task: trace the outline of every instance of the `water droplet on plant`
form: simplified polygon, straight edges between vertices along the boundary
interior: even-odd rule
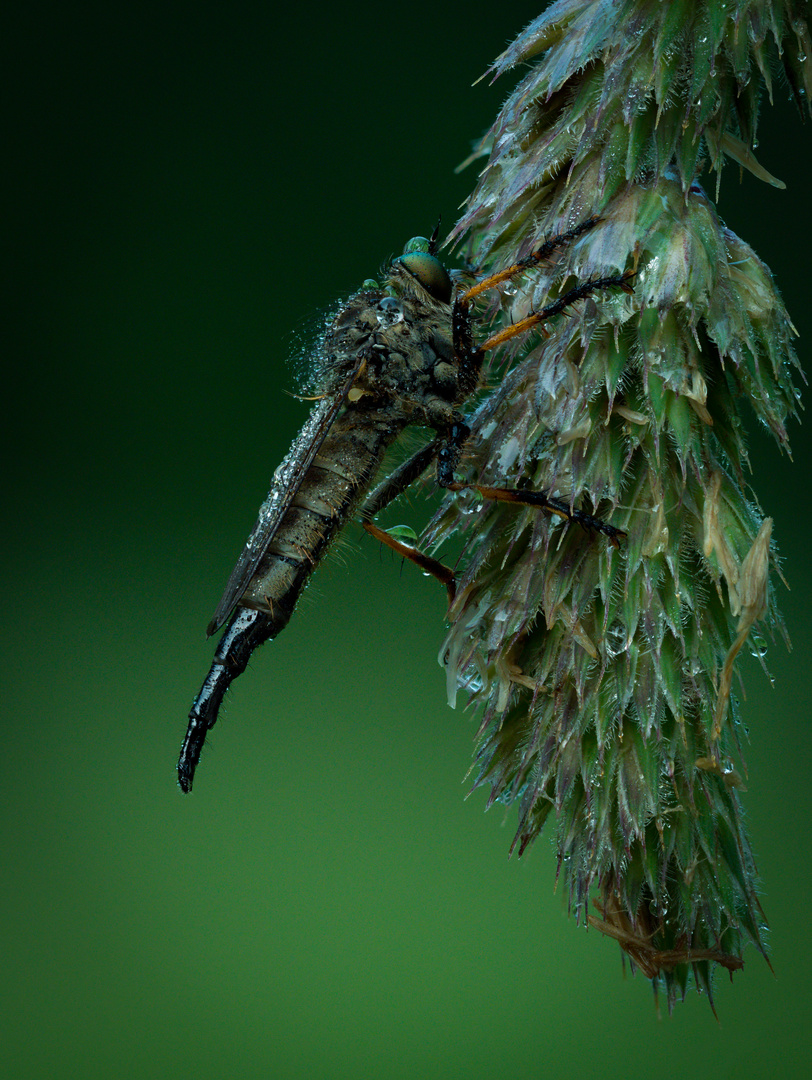
[[[761,634],[755,632],[751,632],[749,641],[751,653],[756,659],[761,659],[767,654],[768,646],[766,641]]]
[[[628,647],[626,628],[617,622],[607,629],[604,639],[604,645],[607,655],[611,657],[615,657],[627,651]]]

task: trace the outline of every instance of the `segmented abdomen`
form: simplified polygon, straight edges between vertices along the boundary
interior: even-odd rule
[[[274,633],[278,632],[286,623],[304,586],[334,537],[342,529],[369,488],[386,450],[403,427],[377,412],[365,415],[349,408],[334,424],[302,482],[272,539],[265,555],[239,603],[243,606],[270,614],[274,621]]]
[[[178,763],[179,784],[184,792],[191,790],[194,774],[208,730],[214,725],[224,696],[231,682],[244,671],[251,654],[260,645],[276,636],[288,622],[301,593],[332,540],[343,527],[370,486],[386,450],[405,425],[379,412],[350,407],[334,423],[273,535],[266,552],[240,600],[218,645],[210,671],[189,713],[189,723]]]

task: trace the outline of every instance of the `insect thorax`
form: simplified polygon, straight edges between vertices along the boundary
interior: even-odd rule
[[[334,320],[325,337],[324,347],[330,361],[330,378],[339,383],[361,359],[358,375],[349,396],[349,407],[359,411],[380,410],[399,416],[404,425],[414,423],[437,428],[453,423],[456,418],[455,406],[465,400],[459,386],[452,342],[450,305],[433,299],[409,273],[395,264],[390,269],[385,289],[361,291],[352,296]]]

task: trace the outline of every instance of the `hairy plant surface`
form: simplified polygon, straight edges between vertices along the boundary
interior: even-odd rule
[[[737,655],[744,646],[763,652],[761,630],[783,630],[773,593],[776,559],[770,527],[745,483],[746,446],[740,411],[745,400],[783,448],[787,446],[786,421],[796,410],[794,330],[767,268],[747,244],[725,227],[697,179],[704,169],[719,176],[726,156],[768,183],[779,184],[753,157],[759,94],[788,90],[805,111],[812,75],[803,5],[792,0],[671,0],[559,0],[525,30],[491,67],[494,78],[519,64],[530,69],[507,101],[481,149],[488,161],[453,236],[479,271],[496,271],[532,251],[544,239],[597,214],[602,222],[550,263],[517,276],[502,291],[494,316],[515,322],[578,282],[635,269],[634,296],[608,294],[588,300],[552,326],[549,339],[533,332],[497,357],[492,391],[476,415],[473,444],[487,449],[463,465],[484,484],[531,485],[593,512],[629,534],[620,547],[532,509],[459,497],[447,501],[428,533],[433,546],[458,530],[466,539],[466,561],[444,651],[452,699],[460,687],[481,711],[476,785],[491,785],[491,802],[516,803],[519,819],[514,845],[521,853],[548,823],[574,914],[617,939],[636,967],[665,989],[669,1008],[694,976],[698,989],[710,992],[713,966],[738,969],[746,941],[765,951],[756,872],[740,805],[742,725],[733,686]]]

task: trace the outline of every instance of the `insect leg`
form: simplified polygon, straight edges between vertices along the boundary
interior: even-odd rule
[[[522,259],[502,270],[488,276],[468,290],[464,295],[464,300],[469,303],[480,294],[493,288],[497,285],[538,264],[558,249],[566,246],[585,232],[596,226],[602,219],[595,215],[576,226],[552,237]]]
[[[527,255],[504,269],[488,276],[455,298],[452,313],[452,328],[454,349],[459,365],[461,390],[470,394],[478,383],[484,353],[562,312],[569,306],[597,291],[618,287],[629,294],[632,290],[629,282],[635,273],[628,271],[621,275],[588,281],[570,290],[554,302],[517,323],[501,331],[474,348],[469,305],[477,297],[538,264],[557,250],[566,246],[600,223],[602,219],[596,214],[570,229],[553,236]]]
[[[372,518],[401,494],[422,475],[437,455],[438,451],[444,440],[438,436],[396,468],[376,487],[364,502],[361,512],[364,519]]]
[[[367,532],[377,540],[387,546],[397,554],[410,561],[445,585],[448,595],[449,604],[453,603],[456,593],[456,575],[453,569],[425,554],[415,547],[410,546],[396,539],[370,521],[365,521],[361,523]]]
[[[500,274],[494,275],[454,301],[452,316],[453,347],[458,361],[461,384],[471,388],[477,384],[485,353],[563,312],[572,305],[596,292],[619,288],[628,294],[632,292],[630,281],[635,271],[627,271],[621,275],[591,280],[569,290],[553,302],[516,323],[501,330],[478,346],[473,343],[469,304],[472,295],[494,285],[525,268],[536,256],[543,257],[541,248],[531,256]],[[449,427],[446,439],[438,450],[438,483],[449,490],[459,491],[468,488],[476,490],[485,498],[539,507],[571,521],[576,521],[585,528],[605,534],[616,548],[624,532],[541,491],[492,487],[458,483],[454,478],[454,470],[458,463],[462,448],[471,430],[462,422]],[[599,219],[590,219],[575,229],[552,240],[548,244],[569,242],[580,231],[593,226]]]
[[[622,275],[590,280],[570,289],[556,300],[514,324],[506,327],[489,338],[478,347],[478,352],[483,353],[496,347],[563,312],[577,302],[597,292],[618,288],[630,295],[633,291],[630,281],[635,275],[635,271],[626,271]]]
[[[444,440],[438,436],[397,468],[375,488],[361,509],[362,525],[369,534],[398,554],[414,563],[427,573],[435,577],[446,587],[450,603],[454,600],[456,585],[456,576],[453,570],[417,549],[400,541],[375,525],[371,518],[396,498],[421,476],[436,457]]]
[[[568,243],[582,232],[598,223],[600,218],[591,218],[567,232],[553,238],[524,259],[501,271],[488,277],[454,299],[452,311],[452,336],[454,353],[457,359],[459,385],[464,396],[471,395],[478,385],[485,353],[563,312],[569,307],[597,292],[617,288],[627,293],[632,293],[631,279],[635,276],[635,271],[627,271],[622,274],[595,279],[581,283],[538,311],[496,333],[478,346],[474,344],[469,303],[477,296],[535,264],[556,248]]]
[[[556,515],[570,522],[577,522],[586,530],[599,532],[607,536],[614,547],[618,548],[620,539],[626,536],[625,532],[585,512],[572,507],[562,500],[548,496],[546,492],[523,488],[508,488],[458,482],[454,478],[454,470],[459,460],[463,446],[470,434],[470,429],[465,423],[456,423],[449,428],[446,440],[440,448],[438,454],[437,478],[440,486],[452,491],[472,490],[477,492],[485,499],[535,507]]]

